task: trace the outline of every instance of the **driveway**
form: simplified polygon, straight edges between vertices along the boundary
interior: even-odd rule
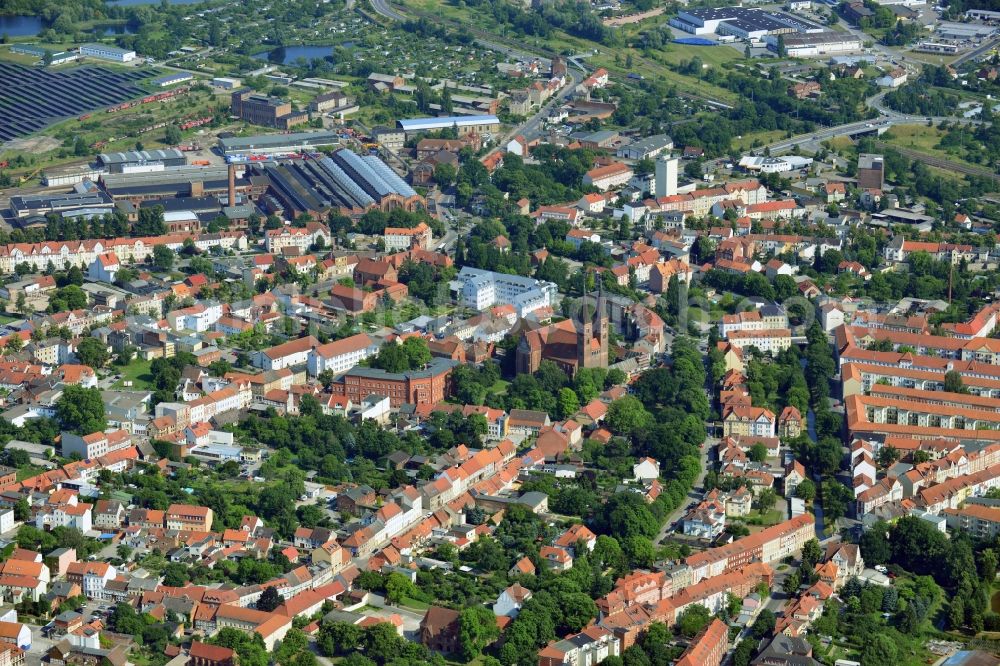
[[[709,462],[708,458],[709,452],[717,446],[719,439],[712,437],[707,437],[700,450],[700,459],[701,471],[692,488],[687,495],[688,500],[700,501],[704,495],[702,491],[704,479],[708,469]],[[688,510],[689,501],[685,501],[667,517],[663,526],[655,539],[654,544],[660,544],[671,531],[671,525],[682,517]]]

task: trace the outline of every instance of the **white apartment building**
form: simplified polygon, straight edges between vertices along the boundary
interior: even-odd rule
[[[773,354],[784,350],[791,346],[791,333],[789,329],[771,329],[773,330],[747,331],[733,331],[728,334],[727,339],[735,348],[755,347],[763,352]]]
[[[304,254],[318,239],[322,238],[328,247],[331,238],[328,230],[321,225],[313,223],[303,227],[284,227],[280,229],[268,230],[265,235],[266,251],[270,253],[279,253],[284,247],[297,247]]]
[[[310,350],[307,359],[307,370],[310,376],[316,376],[326,371],[341,374],[357,365],[363,360],[378,354],[378,345],[367,335],[362,333],[340,340],[321,345]]]
[[[13,273],[17,264],[25,264],[37,272],[44,271],[50,262],[56,267],[75,266],[86,269],[102,254],[113,251],[122,265],[141,263],[149,260],[156,245],[163,245],[175,251],[182,249],[184,240],[190,236],[186,234],[177,234],[142,238],[122,238],[106,240],[56,241],[31,244],[11,244],[0,247],[0,273]],[[241,232],[221,232],[193,237],[196,248],[204,252],[218,246],[222,250],[234,249],[244,250],[248,247],[246,235]]]
[[[63,432],[61,436],[62,456],[69,457],[76,453],[83,459],[93,459],[121,449],[129,447],[132,443],[128,432],[121,430],[117,430],[110,432],[97,432],[82,436],[69,432]]]
[[[451,283],[451,290],[459,294],[464,305],[480,311],[493,306],[510,304],[516,308],[518,316],[522,317],[541,308],[550,307],[554,304],[558,288],[554,283],[521,276],[504,274],[472,268],[465,266]]]
[[[415,245],[422,249],[429,250],[432,240],[432,231],[426,223],[422,222],[415,227],[411,228],[386,228],[383,235],[386,251],[393,252],[408,250]]]

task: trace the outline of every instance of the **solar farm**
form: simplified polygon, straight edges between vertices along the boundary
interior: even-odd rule
[[[116,105],[147,94],[136,83],[149,77],[151,72],[145,70],[119,71],[93,66],[84,66],[66,70],[55,71],[39,68],[30,68],[0,61],[0,142],[29,135],[63,120]]]

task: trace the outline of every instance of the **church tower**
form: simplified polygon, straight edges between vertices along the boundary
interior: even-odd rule
[[[609,319],[606,300],[603,291],[603,279],[598,282],[598,290],[594,318],[594,325],[597,331],[599,347],[596,357],[592,357],[590,367],[607,367],[609,356],[608,350],[609,334]]]
[[[587,272],[582,270],[581,275],[582,287],[581,291],[582,295],[582,309],[579,323],[576,330],[577,336],[576,344],[577,360],[577,368],[587,368],[591,367],[591,347],[593,336],[593,321],[592,317],[589,313],[589,308],[587,302],[586,279]]]

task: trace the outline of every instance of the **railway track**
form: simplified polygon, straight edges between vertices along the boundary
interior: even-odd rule
[[[990,178],[1000,184],[1000,175],[987,169],[949,160],[911,149],[899,147],[882,142],[876,142],[876,146],[884,150],[892,150],[910,159],[921,162],[929,166],[973,176]]]
[[[530,52],[523,44],[509,44],[502,41],[494,34],[475,28],[459,24],[452,20],[443,19],[440,15],[427,12],[416,11],[409,7],[404,9],[393,5],[387,0],[371,0],[372,9],[381,17],[394,21],[402,21],[408,18],[424,18],[439,23],[445,23],[456,29],[460,28],[465,30],[476,38],[481,43],[488,48],[510,54],[527,55],[551,60],[560,53],[542,47],[532,46]],[[710,96],[678,91],[677,95],[688,99],[707,103],[717,108],[729,109],[734,108],[728,103]],[[624,80],[628,73],[623,67],[607,66],[608,71],[617,74]],[[642,69],[644,65],[649,68],[649,62],[642,56],[636,56],[634,69]]]

